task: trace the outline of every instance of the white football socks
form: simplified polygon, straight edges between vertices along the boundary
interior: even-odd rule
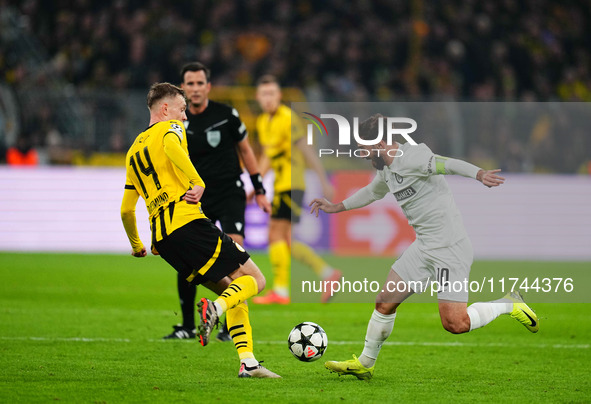
[[[225,302],[221,300],[220,300],[222,303],[215,301],[212,302],[218,316],[218,318],[221,317],[226,310],[226,308],[221,306],[223,305],[221,304],[225,304]]]
[[[253,356],[254,357],[250,357],[241,359],[241,363],[244,363],[247,367],[251,368],[258,365],[259,363],[255,357]]]
[[[363,352],[358,358],[361,364],[367,368],[374,366],[384,341],[389,337],[393,329],[396,313],[389,315],[381,314],[375,309],[368,324]],[[470,331],[482,327],[495,319],[502,314],[507,314],[511,312],[514,304],[511,300],[502,298],[494,301],[486,302],[478,302],[471,305],[467,308],[467,312],[470,319]]]
[[[396,316],[396,313],[389,315],[382,314],[375,310],[374,311],[369,322],[365,339],[365,343],[363,351],[359,358],[360,363],[367,368],[374,366],[384,341],[389,337],[393,329]]]
[[[289,297],[289,289],[286,287],[274,287],[273,290],[276,294],[282,297]]]
[[[325,280],[329,278],[333,275],[334,270],[333,268],[329,266],[326,266],[321,270],[320,277],[323,280]]]
[[[470,319],[470,331],[484,326],[491,322],[502,314],[507,314],[511,312],[513,307],[513,303],[511,300],[502,298],[494,301],[486,302],[478,302],[471,305],[467,308],[467,313]]]

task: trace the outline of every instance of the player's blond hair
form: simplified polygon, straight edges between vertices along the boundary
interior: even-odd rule
[[[151,86],[147,96],[147,105],[149,109],[152,109],[152,106],[157,102],[162,99],[170,97],[174,97],[180,95],[184,98],[185,96],[183,90],[177,86],[174,85],[167,82],[161,83],[155,83]]]

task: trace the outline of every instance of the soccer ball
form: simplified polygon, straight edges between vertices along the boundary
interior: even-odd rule
[[[295,326],[290,333],[288,339],[288,346],[290,351],[298,360],[306,362],[314,361],[321,358],[326,350],[328,341],[326,333],[318,324],[311,322],[304,322]]]

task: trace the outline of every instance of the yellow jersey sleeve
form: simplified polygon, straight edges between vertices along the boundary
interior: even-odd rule
[[[180,139],[169,132],[164,137],[163,144],[165,153],[168,157],[188,178],[191,185],[197,185],[202,187],[206,187],[204,182],[197,172],[186,152],[182,148]]]
[[[134,187],[128,187],[126,186],[121,206],[121,217],[123,224],[125,230],[131,245],[134,252],[142,251],[143,245],[139,237],[137,228],[135,210],[139,196]]]
[[[159,122],[151,126],[137,137],[127,154],[126,160],[127,166],[126,190],[122,203],[122,219],[131,244],[136,248],[137,242],[134,231],[135,225],[135,213],[131,208],[133,191],[144,199],[149,215],[150,224],[152,232],[152,244],[163,239],[177,229],[196,219],[206,218],[201,208],[201,204],[194,205],[186,203],[183,198],[186,191],[195,185],[204,185],[201,179],[189,159],[184,126],[180,121],[173,120]]]

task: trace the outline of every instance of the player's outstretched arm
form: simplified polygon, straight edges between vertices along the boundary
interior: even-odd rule
[[[324,198],[315,198],[309,205],[311,208],[310,213],[318,217],[319,211],[321,210],[327,213],[337,213],[346,210],[344,205],[342,202],[335,204],[331,202]]]
[[[501,171],[500,169],[488,170],[484,170],[472,164],[462,160],[435,155],[434,157],[435,161],[435,169],[433,174],[450,175],[459,175],[470,178],[474,178],[481,182],[488,187],[498,186],[504,183],[505,178],[496,174]],[[430,159],[428,173],[432,173],[431,159]]]
[[[378,175],[376,175],[370,184],[360,189],[351,196],[339,203],[334,204],[324,198],[315,198],[310,204],[311,209],[310,213],[318,216],[319,211],[321,210],[327,213],[337,213],[342,211],[360,208],[366,206],[375,201],[384,197],[388,192],[388,188]]]
[[[482,169],[477,172],[476,179],[489,188],[498,186],[504,183],[505,178],[496,174],[501,171],[501,169],[485,170]]]

